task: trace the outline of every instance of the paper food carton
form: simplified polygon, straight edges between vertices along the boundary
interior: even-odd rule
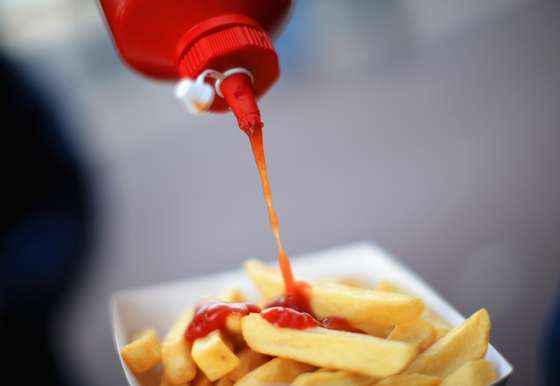
[[[154,327],[161,338],[176,318],[185,308],[194,306],[200,299],[210,295],[219,293],[228,288],[239,287],[252,297],[257,295],[242,270],[230,271],[174,282],[121,291],[113,295],[111,302],[111,313],[114,338],[117,352],[127,343],[130,336],[136,332],[147,327]],[[296,277],[308,279],[323,278],[330,278],[347,275],[360,277],[373,282],[383,279],[388,279],[397,284],[402,288],[423,299],[428,307],[435,311],[455,327],[466,319],[461,315],[426,283],[383,250],[373,244],[365,242],[307,254],[293,259],[293,265]],[[512,365],[491,345],[485,358],[494,364],[499,379],[494,385],[505,385],[513,370]],[[159,376],[156,371],[139,378],[120,360],[130,386],[146,386],[159,385]],[[480,299],[482,307],[484,299]]]

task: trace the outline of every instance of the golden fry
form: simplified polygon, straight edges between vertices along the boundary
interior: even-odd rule
[[[224,378],[220,378],[216,383],[215,381],[215,386],[231,386],[235,383],[232,380],[226,377],[222,377]]]
[[[292,382],[291,386],[364,386],[371,385],[376,379],[376,378],[344,371],[330,371],[322,369],[317,371],[308,373],[304,373],[300,375]]]
[[[199,368],[206,376],[212,382],[222,377],[231,371],[239,364],[239,360],[230,348],[227,342],[223,338],[220,331],[217,330],[212,332],[204,338],[200,338],[195,341],[192,347],[192,358]]]
[[[230,314],[226,319],[225,326],[227,331],[232,334],[241,334],[241,315],[239,314],[233,313],[235,314]]]
[[[441,384],[441,386],[488,386],[497,379],[496,371],[492,365],[492,364],[485,360],[477,360],[475,361],[468,362],[445,378]]]
[[[173,384],[169,382],[169,380],[164,372],[161,377],[160,386],[174,386]],[[178,386],[189,386],[189,383],[185,383],[180,385]]]
[[[275,358],[254,369],[237,381],[234,385],[237,386],[260,386],[268,384],[281,383],[291,383],[299,374],[313,370],[314,367],[291,360],[282,358]]]
[[[192,383],[193,386],[213,386],[213,384],[206,376],[203,372],[198,372],[195,378]]]
[[[489,340],[491,325],[490,319],[488,313],[485,309],[481,309],[474,314],[463,323],[452,330],[442,338],[425,351],[419,355],[417,359],[406,369],[405,373],[419,373],[444,377],[450,374],[467,362],[472,360],[481,359],[485,354],[487,350]]]
[[[361,330],[370,335],[382,338],[387,338],[393,329],[393,326],[385,326],[377,324],[371,323],[353,323],[353,327],[357,328]]]
[[[405,375],[397,375],[387,378],[386,378],[375,384],[375,386],[436,386],[440,385],[441,380],[439,377],[431,376],[420,374],[409,374]]]
[[[248,348],[246,348],[239,352],[237,355],[240,361],[237,367],[235,367],[232,371],[228,373],[226,377],[230,379],[235,382],[254,369],[260,366],[269,360],[268,356],[258,353]]]
[[[366,280],[358,276],[350,275],[342,276],[335,277],[331,279],[327,278],[319,280],[315,282],[332,282],[349,286],[354,287],[365,289],[373,289],[370,283]]]
[[[396,326],[386,339],[406,342],[416,346],[420,352],[424,351],[436,341],[436,331],[430,323],[423,319],[418,319],[413,322]]]
[[[181,385],[189,382],[194,379],[197,369],[191,355],[191,347],[184,337],[184,334],[193,316],[193,310],[188,310],[181,315],[173,325],[164,339],[162,346],[162,360],[167,381],[172,385]]]
[[[160,382],[160,386],[172,386],[169,382],[166,375],[165,376],[165,372],[164,374],[162,374]]]
[[[435,340],[438,340],[451,330],[452,327],[450,323],[444,319],[432,310],[426,307],[423,316],[425,320],[431,323],[435,330]],[[382,291],[398,293],[405,294],[410,294],[395,283],[391,281],[387,280],[380,280],[374,288],[377,290]]]
[[[150,328],[139,333],[136,338],[121,349],[121,356],[130,369],[137,373],[142,373],[151,369],[160,363],[161,357],[161,350],[160,341],[155,330]]]
[[[284,294],[284,284],[281,276],[279,272],[270,266],[258,260],[248,260],[243,264],[244,270],[255,286],[257,290],[266,302],[267,301],[280,296]]]
[[[401,342],[384,340],[379,338],[361,334],[318,328],[303,330],[276,327],[265,320],[258,314],[251,314],[242,318],[242,325],[243,335],[249,347],[255,351],[270,355],[288,358],[320,367],[350,371],[375,377],[383,377],[395,374],[403,370],[416,356],[417,350],[414,346]]]
[[[409,295],[364,289],[331,282],[317,282],[311,284],[311,291],[310,300],[313,313],[319,318],[340,317],[347,319],[353,326],[362,326],[373,325],[392,326],[413,321],[421,315],[424,308],[422,300]],[[275,269],[257,260],[251,260],[244,264],[245,270],[255,285],[257,289],[265,299],[270,299],[283,294],[284,288],[281,276]]]
[[[345,318],[353,325],[374,324],[389,326],[410,322],[416,319],[422,314],[424,307],[423,301],[408,295],[363,289],[334,283],[319,283],[311,285],[311,305],[314,313],[317,317],[322,318],[333,316]]]
[[[436,313],[430,309],[426,309],[424,313],[423,318],[430,323],[433,327],[435,331],[435,340],[438,340],[448,333],[452,328],[451,324]]]
[[[406,291],[404,290],[394,282],[387,280],[379,280],[374,287],[375,290],[380,291],[398,293],[402,293],[406,294]]]
[[[233,303],[246,302],[247,298],[244,292],[239,288],[230,288],[222,293],[219,297],[220,301]]]

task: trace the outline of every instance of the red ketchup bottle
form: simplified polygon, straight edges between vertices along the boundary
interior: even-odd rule
[[[179,80],[176,90],[177,96],[183,100],[190,112],[213,111],[225,111],[229,106],[235,114],[242,129],[247,129],[255,119],[261,120],[256,100],[270,88],[279,76],[278,58],[270,40],[286,20],[292,0],[99,0],[113,35],[115,43],[122,57],[132,68],[149,77],[171,80]]]

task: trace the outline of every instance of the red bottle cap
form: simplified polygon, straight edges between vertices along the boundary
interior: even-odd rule
[[[253,97],[258,98],[268,90],[277,79],[279,75],[279,67],[278,58],[267,33],[261,28],[257,22],[247,16],[232,14],[233,15],[218,16],[199,23],[184,35],[178,45],[181,49],[179,70],[182,77],[196,78],[203,70],[211,69],[224,72],[232,68],[239,67],[245,68],[252,73],[254,80],[252,85]],[[251,87],[249,79],[243,75],[237,76],[233,75],[231,80],[225,79],[221,88],[242,90],[247,98],[247,86]],[[224,91],[225,98],[216,98],[209,110],[216,111],[226,111],[229,102],[234,113],[239,109],[230,104],[240,98],[228,97]],[[235,87],[230,86],[234,81],[238,85]],[[240,116],[236,114],[239,121]]]

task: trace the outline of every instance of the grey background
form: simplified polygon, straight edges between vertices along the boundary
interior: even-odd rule
[[[553,1],[343,1],[297,1],[293,17],[277,44],[283,67],[283,79],[261,102],[272,185],[288,252],[296,254],[365,239],[375,241],[404,260],[465,314],[486,305],[494,319],[493,343],[517,367],[511,386],[537,383],[539,371],[539,340],[559,283],[560,261],[560,151],[560,42],[560,4]],[[111,291],[236,267],[246,257],[274,258],[274,245],[248,144],[230,115],[190,117],[172,96],[172,85],[155,83],[130,72],[119,62],[95,5],[89,1],[4,2],[1,6],[2,43],[45,86],[74,129],[69,135],[81,149],[95,178],[98,222],[88,275],[53,325],[53,335],[60,343],[60,360],[90,385],[125,384],[111,342],[107,303]]]

